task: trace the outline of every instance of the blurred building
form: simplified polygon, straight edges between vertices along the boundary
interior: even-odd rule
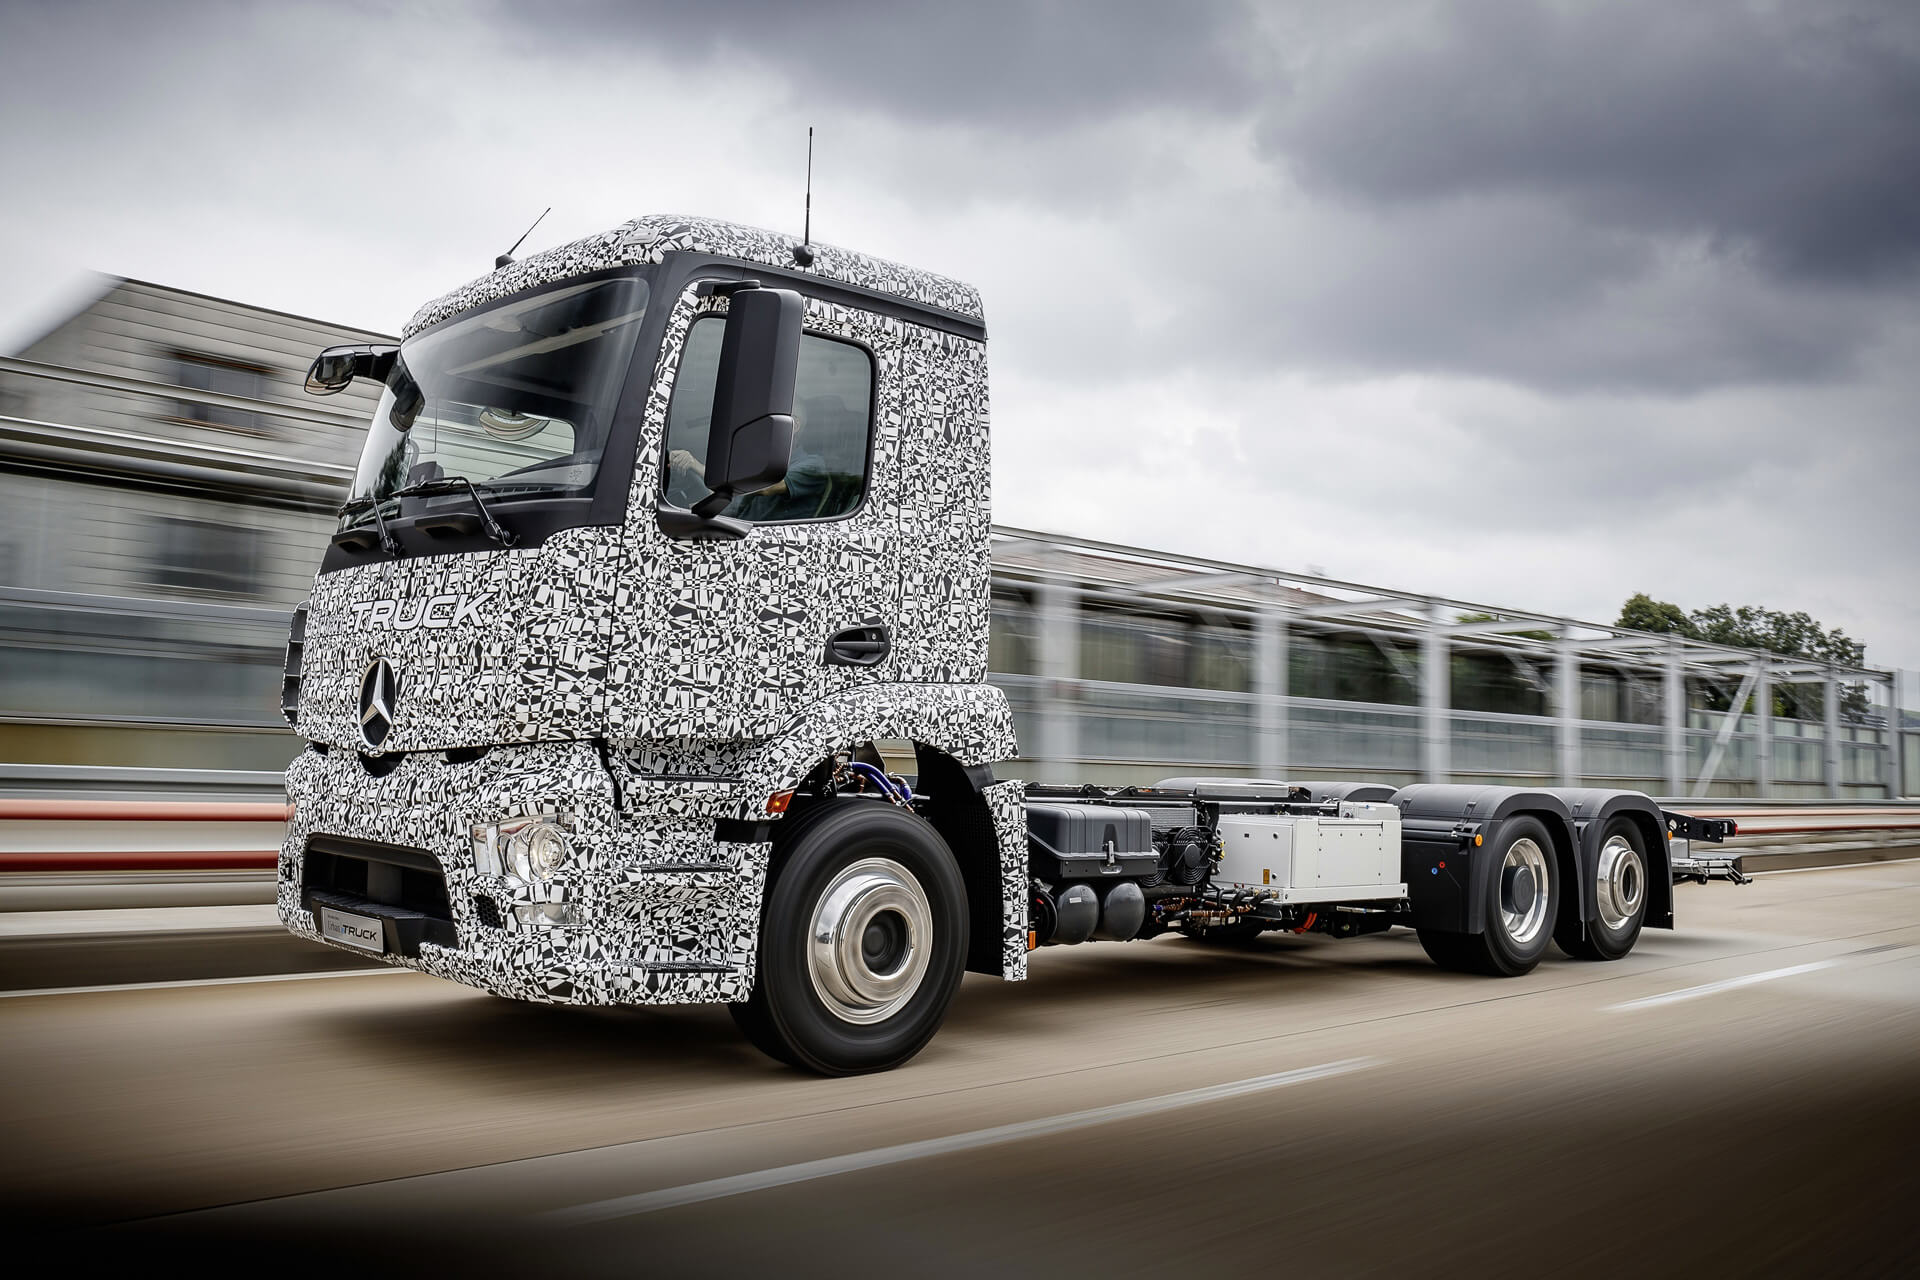
[[[1920,790],[1920,731],[1902,735],[1893,673],[1835,670],[1818,664],[1260,568],[997,528],[990,668],[1014,704],[1027,778],[1141,783],[1179,772],[1623,785],[1662,794],[1874,797]],[[287,615],[308,590],[376,398],[364,384],[326,400],[305,395],[301,380],[317,349],[391,338],[138,281],[104,280],[97,296],[13,358],[0,359],[0,770],[123,781],[143,767],[265,772],[281,769],[298,745],[277,711]]]
[[[277,713],[276,693],[287,614],[306,592],[376,397],[362,386],[325,401],[304,394],[303,376],[316,350],[332,344],[391,338],[135,280],[102,279],[98,296],[11,358],[0,359],[0,761],[266,770],[283,766],[294,745]]]

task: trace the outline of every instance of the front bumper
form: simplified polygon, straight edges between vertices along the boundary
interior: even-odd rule
[[[281,922],[296,935],[338,946],[323,936],[307,906],[306,855],[313,836],[417,850],[431,856],[444,876],[452,943],[419,940],[408,955],[389,948],[385,961],[526,1001],[589,1004],[730,1002],[745,999],[751,987],[769,844],[718,838],[715,823],[742,815],[741,785],[717,779],[630,779],[616,807],[614,782],[590,743],[573,742],[498,747],[477,760],[455,763],[439,753],[412,753],[377,777],[351,751],[305,752],[286,771],[293,812],[279,860],[277,903]],[[476,859],[473,827],[553,811],[571,817],[571,851],[550,883],[526,880]],[[543,903],[569,908],[573,922],[562,927],[531,923],[517,909]]]

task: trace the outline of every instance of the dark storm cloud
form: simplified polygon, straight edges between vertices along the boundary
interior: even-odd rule
[[[1248,6],[1231,0],[1082,5],[1014,0],[968,0],[964,3],[890,4],[864,0],[708,0],[595,0],[574,4],[506,5],[501,11],[528,41],[575,52],[630,49],[673,58],[707,60],[719,73],[715,91],[725,93],[729,77],[786,77],[797,98],[925,121],[960,122],[1013,131],[1055,131],[1110,114],[1160,108],[1208,112],[1243,112],[1255,108],[1273,73],[1252,35]]]
[[[705,67],[716,83],[776,85],[808,112],[876,113],[924,126],[928,155],[883,159],[903,188],[944,204],[992,199],[1084,219],[1091,228],[1152,221],[1142,232],[1203,248],[1168,275],[1168,313],[1149,323],[1117,314],[1090,336],[1090,356],[1213,365],[1257,360],[1339,374],[1420,371],[1505,379],[1535,388],[1686,393],[1727,385],[1843,379],[1884,323],[1887,300],[1920,264],[1920,30],[1910,4],[1843,1],[1819,6],[1697,2],[1302,5],[989,3],[891,6],[862,3],[656,3],[505,7],[517,34],[537,47]],[[1194,146],[1245,133],[1265,185],[1223,209],[1188,165],[1126,142],[1128,120],[1186,130]]]
[[[1276,104],[1264,123],[1262,142],[1316,188],[1380,207],[1498,193],[1527,194],[1565,206],[1596,225],[1708,237],[1722,253],[1750,256],[1762,269],[1827,279],[1860,280],[1920,262],[1920,27],[1911,3],[1782,4],[1634,2],[1574,6],[1512,0],[1454,6],[1352,34],[1293,95]]]

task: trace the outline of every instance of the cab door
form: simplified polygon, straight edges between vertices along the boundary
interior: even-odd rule
[[[766,491],[736,497],[726,514],[750,526],[739,540],[697,540],[667,535],[656,520],[661,503],[683,508],[707,493],[702,472],[726,302],[689,288],[676,300],[642,427],[629,506],[630,565],[614,640],[612,728],[624,738],[741,738],[773,734],[805,706],[834,691],[894,679],[893,641],[899,613],[897,489],[899,323],[855,308],[807,297],[796,387],[794,444],[787,477]]]

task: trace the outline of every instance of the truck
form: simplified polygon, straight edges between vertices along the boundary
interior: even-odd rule
[[[798,1069],[846,1075],[900,1066],[930,1041],[968,971],[1021,981],[1036,950],[1175,934],[1221,945],[1280,930],[1350,937],[1409,927],[1440,967],[1503,977],[1530,972],[1552,944],[1585,961],[1627,955],[1644,927],[1672,928],[1676,879],[1740,879],[1738,860],[1691,853],[1733,835],[1733,824],[1672,813],[1634,791],[1177,778],[1150,787],[1030,786],[1004,775],[1017,752],[1008,699],[987,681],[990,511],[986,330],[978,291],[955,280],[827,245],[705,218],[654,216],[514,261],[420,308],[397,343],[330,347],[314,359],[306,389],[328,395],[364,378],[382,388],[347,499],[287,645],[282,711],[306,744],[285,773],[290,812],[276,880],[278,918],[295,934],[518,1000],[587,1005],[724,1002],[752,1044]]]

